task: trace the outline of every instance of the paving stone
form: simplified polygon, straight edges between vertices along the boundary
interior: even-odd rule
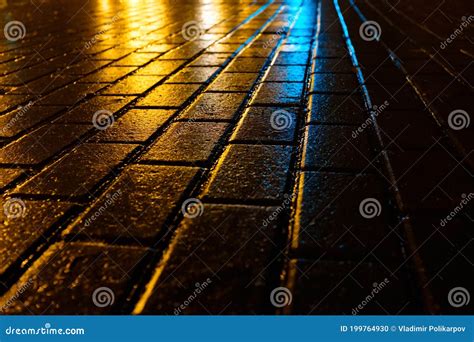
[[[151,109],[132,109],[126,113],[117,120],[108,128],[99,132],[91,138],[91,141],[100,142],[112,141],[119,142],[144,142],[150,138],[158,129],[162,128],[175,112],[173,110]]]
[[[243,44],[237,43],[235,44],[216,44],[212,46],[207,49],[207,52],[216,53],[233,53]]]
[[[352,94],[356,93],[359,86],[356,75],[352,73],[347,74],[335,73],[326,73],[322,74],[312,74],[313,82],[311,86],[311,93],[343,93]]]
[[[126,299],[127,294],[131,288],[130,283],[134,278],[141,262],[146,255],[146,249],[142,248],[104,246],[99,244],[57,243],[51,247],[3,297],[0,301],[3,304],[16,293],[20,293],[18,300],[6,308],[5,312],[11,314],[15,313],[30,314],[103,314],[115,312],[120,312],[120,307]],[[105,305],[102,301],[106,298],[110,305]],[[16,292],[21,287],[25,288],[22,293]],[[100,306],[94,304],[94,299]]]
[[[26,194],[57,195],[71,197],[80,197],[89,195],[93,188],[101,184],[105,176],[111,173],[116,166],[126,158],[126,156],[137,146],[128,144],[83,144],[51,165],[19,187],[15,192]],[[81,168],[76,167],[81,164]]]
[[[193,66],[207,66],[209,67],[214,66],[218,67],[220,66],[230,57],[231,53],[204,53],[196,59],[191,63],[188,65]]]
[[[63,234],[69,237],[97,241],[125,241],[129,243],[153,245],[159,235],[167,231],[166,220],[178,204],[183,194],[196,176],[199,169],[188,167],[166,166],[134,165],[127,169],[101,197]]]
[[[122,11],[108,22],[101,19],[111,11],[97,6],[84,6],[77,0],[70,0],[65,4],[48,3],[48,13],[61,13],[63,21],[39,11],[25,22],[29,32],[20,43],[0,45],[0,188],[4,200],[20,197],[28,209],[26,217],[1,221],[0,280],[4,285],[0,307],[20,292],[21,300],[8,303],[9,313],[62,314],[276,314],[469,314],[474,304],[454,309],[447,300],[450,289],[459,286],[473,288],[472,272],[474,201],[464,202],[473,191],[473,125],[457,131],[448,125],[452,110],[472,108],[472,49],[466,37],[459,37],[432,57],[426,52],[441,43],[428,32],[446,38],[454,31],[447,18],[461,18],[464,7],[414,0],[409,5],[399,2],[394,10],[384,1],[365,3],[338,2],[346,25],[342,25],[333,2],[316,0],[271,3],[210,0],[193,4],[177,0],[172,5],[155,2],[135,2],[131,11]],[[364,16],[381,25],[383,44],[363,39],[359,32]],[[273,288],[286,285],[294,295],[292,305],[276,309],[269,300]],[[115,305],[99,308],[92,302],[92,292],[103,285],[114,290]],[[203,12],[206,20],[197,39],[184,38],[182,25]],[[360,216],[359,205],[367,197],[379,200],[382,214],[371,219]],[[104,131],[93,128],[91,118],[100,109],[114,114],[115,123]],[[180,208],[189,197],[204,201],[201,217],[188,218]],[[26,0],[9,7],[9,16],[20,20],[32,7]],[[347,46],[352,45],[363,78],[360,84]],[[371,298],[375,282],[380,283],[389,273],[391,282]],[[274,123],[286,126],[281,131],[272,126],[272,113],[290,113]],[[138,262],[149,251],[129,246],[151,246],[149,258]],[[188,300],[199,289],[199,298]],[[67,253],[55,253],[66,246]],[[313,82],[305,81],[307,71]],[[427,21],[423,13],[433,13]]]
[[[304,141],[303,164],[303,168],[308,170],[333,169],[343,169],[355,171],[369,171],[373,166],[375,154],[371,151],[366,132],[357,135],[351,126],[313,125],[308,125],[305,130]]]
[[[100,61],[96,60],[91,60],[87,59],[85,60],[80,62],[76,64],[65,67],[67,68],[63,71],[65,74],[74,75],[85,75],[95,71],[100,68],[110,64],[112,62],[107,60]]]
[[[308,44],[283,44],[281,48],[281,51],[284,52],[308,52],[311,48],[312,47]]]
[[[28,256],[27,250],[31,248],[35,243],[39,242],[46,243],[49,233],[51,227],[71,208],[71,204],[64,202],[30,201],[22,200],[14,197],[9,199],[2,198],[2,209],[7,208],[9,210],[0,210],[0,262],[0,277],[4,274],[6,270],[16,262],[23,262]],[[30,249],[29,254],[31,254],[35,251]],[[5,215],[9,212],[10,216]]]
[[[174,44],[150,44],[143,48],[138,51],[140,53],[160,53],[169,51],[171,49],[176,47],[178,45]]]
[[[144,98],[137,103],[137,106],[142,107],[151,107],[174,108],[178,108],[182,106],[188,99],[190,97],[197,91],[200,86],[199,84],[162,84],[154,89]]]
[[[265,82],[260,85],[257,93],[255,98],[253,104],[260,105],[274,105],[278,104],[285,105],[301,105],[301,97],[303,90],[303,83],[285,83],[269,82]]]
[[[160,60],[172,59],[171,60],[178,59],[176,60],[192,58],[196,56],[201,52],[207,47],[213,43],[208,41],[196,41],[191,42],[166,53],[160,56]]]
[[[113,64],[115,66],[141,66],[149,62],[153,59],[159,56],[159,54],[157,53],[132,53],[126,57],[122,59],[121,59]]]
[[[209,91],[214,91],[218,92],[227,91],[231,91],[244,92],[250,90],[252,86],[258,77],[258,73],[223,73],[210,85]]]
[[[73,84],[56,91],[51,94],[40,100],[39,105],[74,105],[88,96],[90,96],[98,91],[104,87],[104,85],[98,84]]]
[[[50,125],[43,126],[15,141],[5,146],[0,149],[0,163],[4,164],[27,165],[31,165],[38,164],[53,156],[85,134],[91,128],[87,126],[77,125]]]
[[[282,200],[285,187],[287,183],[287,178],[292,151],[292,147],[286,146],[258,145],[232,145],[226,149],[217,169],[212,176],[205,190],[206,197],[216,199],[229,199],[238,200],[244,203],[249,200]]]
[[[321,94],[314,94],[309,96],[310,102],[310,108],[311,108],[308,119],[308,123],[342,124],[360,125],[369,118],[367,114],[363,114],[365,107],[361,97],[355,95],[351,96],[345,95]]]
[[[120,49],[114,48],[116,49],[110,49],[106,51],[93,55],[93,59],[100,60],[116,60],[121,58],[127,55],[135,49],[130,48],[126,49]]]
[[[17,107],[23,103],[27,103],[31,100],[32,96],[28,95],[1,95],[0,93],[0,113],[13,108]]]
[[[348,58],[316,58],[315,63],[315,67],[314,72],[317,73],[354,73],[356,70],[352,63],[351,59],[347,57]]]
[[[272,66],[265,79],[265,81],[291,82],[303,82],[305,78],[306,67],[302,66]]]
[[[262,68],[266,60],[265,58],[238,58],[230,64],[226,70],[226,72],[259,72]]]
[[[317,258],[323,255],[333,259],[346,260],[361,260],[367,257],[370,261],[374,255],[388,265],[401,256],[399,236],[397,231],[393,231],[388,222],[388,215],[390,208],[385,200],[384,188],[386,185],[381,178],[373,175],[356,175],[327,172],[303,172],[300,179],[299,187],[301,192],[298,202],[292,248],[299,257]],[[367,203],[361,208],[361,203]]]
[[[403,282],[407,280],[402,278],[398,273],[396,278],[392,277],[390,272],[383,268],[380,264],[368,263],[341,262],[329,261],[293,260],[291,264],[296,273],[297,286],[293,294],[295,299],[292,305],[292,313],[302,315],[331,314],[342,313],[347,315],[360,314],[373,314],[383,312],[387,314],[396,314],[402,309],[408,310],[405,306],[410,304],[410,299],[408,291]],[[369,301],[368,296],[371,296]]]
[[[135,97],[127,96],[96,96],[78,106],[74,107],[73,109],[68,111],[54,121],[58,123],[87,123],[92,125],[94,122],[94,115],[99,111],[106,111],[113,114],[118,112],[135,99]]]
[[[142,75],[142,76],[146,75],[151,76],[167,75],[178,69],[181,65],[186,62],[183,60],[157,60],[140,69],[134,75]]]
[[[31,103],[0,117],[0,137],[12,137],[27,129],[32,127],[40,122],[52,117],[64,108],[60,106],[36,106],[32,101]]]
[[[132,75],[122,80],[108,88],[103,91],[102,94],[125,95],[138,95],[143,93],[148,90],[162,80],[165,77],[153,76],[138,76]]]
[[[81,83],[112,83],[136,70],[136,67],[121,67],[109,66],[105,68],[80,80]]]
[[[474,192],[473,174],[462,165],[443,147],[438,143],[426,150],[412,151],[393,151],[389,155],[392,161],[392,165],[397,185],[407,210],[412,211],[435,210],[439,212],[448,213],[460,203],[462,199],[462,194],[466,194]]]
[[[182,314],[236,314],[248,312],[269,313],[268,304],[268,295],[265,288],[265,280],[278,247],[278,217],[275,213],[276,207],[250,207],[238,205],[221,205],[205,204],[201,216],[191,219],[185,219],[179,227],[168,251],[169,257],[160,264],[159,276],[151,295],[144,306],[143,313]],[[197,288],[203,288],[197,300],[190,303],[184,309],[180,307]],[[262,227],[263,222],[268,222],[266,226]]]
[[[385,84],[368,84],[367,87],[369,93],[375,104],[376,103],[381,103],[388,101],[390,105],[390,110],[422,110],[425,108],[423,104],[412,88],[408,84],[401,85],[397,85],[389,84],[383,83]]]
[[[196,164],[206,163],[219,144],[219,142],[228,126],[228,123],[202,122],[177,122],[172,125],[157,141],[148,152],[144,155],[143,160],[161,161],[171,163],[180,163],[184,162]]]
[[[471,309],[470,304],[462,307],[456,308],[449,304],[446,293],[446,289],[450,289],[461,286],[468,289],[472,287],[472,278],[464,276],[473,270],[473,260],[472,256],[474,251],[473,236],[470,228],[469,219],[463,220],[468,213],[467,207],[464,207],[464,214],[460,212],[448,221],[445,216],[440,215],[436,213],[432,213],[428,216],[424,215],[416,215],[412,218],[413,230],[417,245],[420,246],[418,253],[424,262],[425,270],[428,276],[426,281],[426,285],[432,287],[434,295],[439,296],[443,298],[440,302],[443,312],[456,314],[457,313],[467,314]],[[470,197],[465,199],[468,203]]]
[[[169,79],[168,83],[203,83],[207,82],[210,78],[218,69],[217,67],[188,67],[190,68],[185,68]]]
[[[23,174],[24,171],[20,169],[13,169],[1,168],[0,171],[0,189],[2,189],[8,185],[16,179]]]
[[[421,111],[393,111],[387,110],[377,116],[377,123],[382,132],[382,138],[388,147],[395,150],[404,149],[424,149],[429,147],[436,141],[443,137],[443,133],[429,113]]]
[[[294,108],[289,108],[283,109],[275,107],[249,107],[246,111],[236,130],[231,138],[231,142],[241,141],[252,142],[277,142],[291,144],[293,143],[295,134],[298,109]]]
[[[50,75],[46,75],[40,78],[21,86],[15,88],[8,94],[30,94],[38,96],[49,93],[62,87],[66,85],[77,81],[81,77],[77,75],[69,75],[58,73]]]
[[[233,120],[246,95],[245,93],[212,93],[208,92],[201,95],[184,113],[180,115],[180,118],[195,120],[199,119],[222,120]]]
[[[303,52],[280,52],[277,57],[274,63],[274,65],[302,65],[306,66],[307,65],[307,61],[309,57],[309,53]]]

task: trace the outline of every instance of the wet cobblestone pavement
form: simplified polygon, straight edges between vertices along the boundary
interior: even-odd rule
[[[337,0],[253,1],[183,0],[153,1],[113,0],[0,1],[3,35],[0,41],[0,185],[3,209],[0,214],[0,309],[7,314],[385,314],[472,313],[473,275],[474,127],[471,123],[474,70],[473,20],[468,2],[381,1],[377,2]]]

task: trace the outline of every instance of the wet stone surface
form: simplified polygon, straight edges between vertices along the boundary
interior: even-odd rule
[[[404,3],[338,1],[340,11],[331,0],[283,1],[101,1],[60,0],[42,1],[0,1],[1,29],[14,19],[25,25],[21,40],[0,36],[0,306],[6,314],[350,314],[383,282],[384,286],[357,314],[471,314],[474,301],[456,309],[448,301],[449,290],[460,285],[473,295],[473,268],[474,146],[472,102],[473,50],[466,31],[441,50],[439,37],[449,37],[459,24],[445,18],[460,18],[467,14],[463,0],[456,4],[414,0]],[[382,30],[379,39],[365,38],[359,29],[366,20],[377,22]],[[283,287],[292,296],[283,307],[274,306],[273,290]],[[111,302],[97,305],[98,288]]]

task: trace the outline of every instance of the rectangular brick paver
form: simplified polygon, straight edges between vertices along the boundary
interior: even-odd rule
[[[128,144],[83,144],[70,153],[66,155],[19,187],[16,191],[20,193],[28,194],[49,195],[55,195],[71,197],[86,196],[97,186],[107,174],[111,173],[116,166],[125,159],[136,146]],[[78,162],[82,167],[77,168]]]
[[[52,246],[29,270],[0,300],[3,305],[20,287],[24,287],[19,299],[11,305],[6,307],[6,313],[13,314],[54,314],[59,312],[63,313],[104,314],[120,311],[120,307],[126,299],[126,295],[137,268],[145,256],[146,249],[126,247],[110,247],[97,244],[59,243]],[[98,294],[94,295],[95,290],[102,291],[105,286],[109,290],[101,295],[113,298],[114,307],[108,305],[103,307]],[[94,300],[100,305],[94,305]]]
[[[169,166],[134,165],[125,171],[109,189],[106,193],[99,198],[90,208],[64,235],[74,237],[78,235],[86,240],[103,240],[113,242],[117,240],[132,241],[133,244],[140,243],[147,243],[151,245],[155,238],[166,231],[165,221],[178,203],[181,196],[198,172],[197,168],[188,168]],[[102,208],[108,208],[104,212]],[[150,192],[151,187],[154,191]]]
[[[71,0],[64,4],[37,2],[33,17],[29,2],[6,4],[5,13],[26,26],[26,35],[16,42],[0,41],[0,187],[1,197],[0,242],[0,308],[10,299],[6,313],[52,314],[354,314],[353,309],[365,300],[376,284],[388,283],[358,314],[462,314],[472,312],[472,302],[458,309],[449,304],[448,294],[453,287],[473,288],[469,278],[473,263],[472,204],[474,160],[472,135],[472,49],[465,31],[443,49],[439,41],[456,30],[455,19],[461,17],[465,0],[454,6],[417,0],[403,3],[315,0],[284,2],[222,1],[126,2],[117,2],[111,7]],[[271,291],[283,286],[292,294],[292,303],[280,308],[271,304]],[[93,301],[94,290],[106,287],[114,294],[114,304],[102,308]],[[376,22],[381,28],[379,39],[366,39],[361,26]],[[46,13],[62,13],[60,22]],[[200,292],[192,302],[188,300],[197,288]],[[183,30],[192,22],[198,30]],[[18,217],[8,211],[21,209]]]

